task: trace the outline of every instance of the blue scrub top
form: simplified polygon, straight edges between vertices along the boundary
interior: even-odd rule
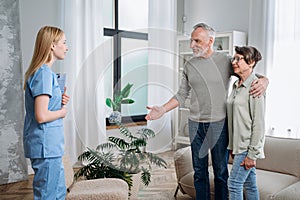
[[[64,131],[62,118],[49,122],[39,124],[35,118],[35,113],[34,109],[35,97],[45,94],[50,97],[49,102],[48,110],[53,111],[60,110],[61,108],[62,96],[60,88],[58,84],[56,75],[48,66],[44,64],[28,79],[26,83],[25,96],[25,106],[26,112],[24,125],[23,142],[25,154],[25,157],[30,158],[41,158],[58,157],[64,155]]]

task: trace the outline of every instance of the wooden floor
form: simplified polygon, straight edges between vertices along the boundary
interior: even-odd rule
[[[159,155],[164,158],[168,164],[167,169],[163,169],[159,168],[157,169],[153,168],[151,182],[148,187],[140,186],[138,197],[139,200],[191,200],[192,198],[179,192],[176,198],[174,198],[174,193],[177,187],[175,170],[174,166],[173,157],[174,152],[172,151],[163,153]],[[33,200],[32,183],[33,175],[29,175],[29,180],[10,184],[0,185],[0,200]]]
[[[32,185],[33,175],[30,175],[28,181],[25,181],[14,183],[2,185],[0,185],[0,199],[3,200],[33,200],[33,192]]]

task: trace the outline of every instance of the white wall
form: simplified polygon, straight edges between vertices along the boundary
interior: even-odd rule
[[[20,17],[21,31],[21,44],[22,60],[23,72],[25,72],[27,68],[30,63],[33,52],[36,35],[39,29],[45,25],[49,25],[61,27],[61,8],[62,0],[19,0]],[[56,66],[57,68],[57,63]]]
[[[209,0],[211,1],[203,0],[185,0],[185,11],[186,19],[185,28],[188,34],[192,31],[192,27],[196,24],[200,22],[204,22],[214,27],[216,31],[222,31],[237,30],[241,31],[248,32],[249,24],[249,8],[250,0],[225,0],[227,1],[221,0]]]
[[[263,0],[265,1],[257,0],[252,0],[250,4],[250,15],[248,37],[248,44],[256,47],[261,53],[263,58],[262,59],[255,68],[256,73],[267,75],[267,70],[268,65],[272,62],[272,53],[273,34],[271,34],[274,28],[274,24],[267,21],[267,19],[273,17],[273,9],[268,8],[271,1],[273,0]]]

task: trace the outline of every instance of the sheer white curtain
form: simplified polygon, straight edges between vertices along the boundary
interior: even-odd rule
[[[274,13],[275,15],[274,6],[275,4],[273,0],[263,0],[265,1],[257,0],[251,0],[250,3],[249,29],[248,38],[248,45],[255,46],[262,54],[263,59],[258,64],[255,68],[255,72],[262,75],[266,75],[268,67],[272,65],[274,36]]]
[[[148,87],[148,101],[149,105],[161,105],[168,101],[174,94],[174,81],[178,79],[174,79],[174,58],[175,52],[176,20],[176,0],[150,0],[149,3],[149,63],[148,80],[149,80]],[[171,120],[173,112],[169,112],[160,119],[158,120],[148,122],[148,127],[156,132],[156,136],[148,142],[148,151],[160,152],[172,149],[172,127]]]
[[[287,1],[283,0],[275,0],[274,2],[275,18],[273,50],[273,64],[268,67],[267,74],[270,80],[270,84],[267,93],[267,121],[268,133],[276,136],[291,137],[296,137],[300,138],[300,127],[299,122],[300,104],[299,81],[299,76],[300,72],[299,63],[297,59],[299,57],[300,37],[300,1],[296,0],[291,0]]]
[[[65,125],[65,145],[66,153],[69,154],[73,162],[77,161],[77,156],[87,147],[95,148],[100,143],[106,140],[105,119],[104,111],[105,107],[104,102],[103,75],[105,67],[103,58],[105,46],[103,43],[103,37],[102,14],[103,13],[102,0],[91,0],[87,1],[77,0],[62,0],[63,26],[67,39],[67,43],[69,50],[64,63],[64,69],[67,74],[67,92],[71,98],[68,108],[68,115],[64,121]]]

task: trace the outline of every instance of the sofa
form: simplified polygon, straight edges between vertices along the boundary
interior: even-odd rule
[[[281,138],[269,136],[266,136],[264,150],[266,159],[257,160],[257,183],[261,200],[267,200],[271,199],[280,200],[300,200],[300,139]],[[193,173],[194,175],[192,164],[191,151],[190,147],[186,147],[177,150],[174,155],[174,161],[178,185],[175,195],[176,196],[178,189],[183,193],[195,198],[195,190],[193,182]],[[209,172],[211,192],[211,199],[213,199],[214,195],[213,173],[210,157],[209,159]],[[230,172],[232,162],[231,157],[228,166]]]

